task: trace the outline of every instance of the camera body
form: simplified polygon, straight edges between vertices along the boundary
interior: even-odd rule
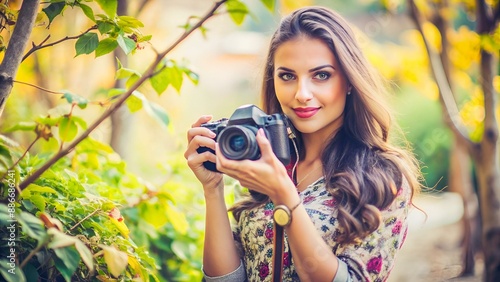
[[[235,110],[229,119],[225,118],[216,121],[203,124],[201,126],[209,129],[216,134],[215,140],[218,142],[221,152],[226,158],[234,160],[242,160],[247,159],[252,160],[256,160],[261,157],[261,153],[255,137],[258,129],[262,128],[271,144],[273,152],[280,161],[286,165],[291,161],[290,146],[287,129],[287,117],[281,114],[276,114],[268,115],[255,105],[243,105]],[[217,171],[215,163],[206,161],[203,166],[212,171]],[[198,153],[209,151],[215,153],[212,149],[205,147],[201,147],[197,149]]]

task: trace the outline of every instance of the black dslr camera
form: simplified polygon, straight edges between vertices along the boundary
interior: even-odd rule
[[[285,165],[289,163],[291,159],[290,152],[290,147],[287,130],[287,120],[286,116],[279,114],[268,115],[254,105],[245,105],[236,109],[229,119],[225,118],[200,125],[209,129],[217,135],[215,139],[219,144],[220,149],[222,153],[226,158],[234,160],[243,160],[245,159],[256,160],[260,158],[261,154],[255,137],[258,129],[263,128],[265,133],[271,144],[273,151],[279,160]],[[215,163],[206,161],[203,166],[212,171],[217,171]],[[197,149],[198,153],[209,151],[216,153],[212,149],[205,147],[201,147]]]

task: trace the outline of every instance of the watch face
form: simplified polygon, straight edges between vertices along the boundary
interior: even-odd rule
[[[279,208],[274,210],[273,216],[276,223],[281,226],[285,226],[289,224],[290,220],[290,215],[283,209]]]

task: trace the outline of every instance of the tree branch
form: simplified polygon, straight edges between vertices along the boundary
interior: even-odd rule
[[[22,190],[39,177],[48,169],[60,159],[70,152],[82,141],[89,136],[89,134],[122,105],[131,94],[148,79],[152,77],[158,64],[162,61],[164,57],[176,47],[192,33],[203,25],[208,19],[212,17],[222,4],[228,0],[220,0],[214,4],[210,11],[192,27],[184,32],[172,45],[157,55],[155,60],[150,65],[141,77],[113,104],[92,124],[88,128],[88,129],[79,136],[66,147],[61,150],[32,174],[25,178],[19,185],[20,189]]]
[[[23,61],[30,55],[36,51],[48,47],[53,46],[67,40],[72,40],[77,39],[84,35],[92,30],[98,29],[97,28],[96,24],[77,36],[67,36],[57,41],[43,45],[47,40],[49,36],[40,43],[41,44],[36,45],[32,42],[32,48],[23,56],[22,61]]]
[[[30,86],[32,87],[48,93],[53,94],[64,94],[66,93],[55,91],[54,91],[38,86],[30,83],[19,81],[13,80],[14,83],[22,84],[25,85]]]
[[[446,117],[446,121],[452,131],[456,133],[457,137],[463,139],[461,140],[471,145],[473,144],[468,135],[467,131],[463,125],[455,99],[450,86],[447,80],[439,55],[435,53],[423,31],[422,17],[418,8],[413,0],[408,0],[409,9],[410,15],[423,39],[425,45],[433,75],[439,90]]]
[[[12,80],[16,75],[17,71],[22,60],[22,54],[26,47],[33,28],[38,11],[40,0],[31,0],[29,1],[23,1],[18,17],[18,19],[11,36],[5,54],[4,59],[0,65],[0,74],[7,79],[0,79],[0,117],[4,109],[6,100],[10,94],[12,87]]]
[[[493,85],[493,79],[495,71],[493,54],[481,48],[480,76],[479,81],[483,92],[484,98],[485,120],[484,118],[484,137],[482,141],[496,143],[498,136],[498,127],[496,119],[496,102],[495,91]],[[484,0],[477,0],[477,23],[476,30],[479,35],[490,35],[493,31],[495,27],[493,26],[494,18],[490,8]]]

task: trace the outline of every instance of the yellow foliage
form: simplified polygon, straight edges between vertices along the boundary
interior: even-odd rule
[[[468,102],[464,104],[460,111],[460,115],[465,125],[473,130],[480,127],[483,121],[485,116],[484,109],[484,98],[481,90],[479,85],[475,85],[473,88],[473,93],[471,93],[471,98]]]
[[[183,235],[187,233],[189,225],[185,215],[169,205],[169,206],[166,207],[166,213],[170,223],[171,223],[173,227],[178,233]]]
[[[423,31],[423,32],[429,43],[431,48],[437,53],[441,53],[442,48],[441,41],[441,36],[440,32],[437,27],[433,24],[429,22],[424,22],[422,27]]]
[[[102,244],[98,246],[101,247],[104,252],[104,259],[108,267],[109,272],[115,277],[119,277],[125,270],[129,262],[127,253],[120,251],[116,247],[103,245]]]
[[[124,222],[124,220],[119,221],[119,220],[112,217],[109,217],[110,221],[115,225],[123,237],[128,239],[130,231]]]
[[[499,77],[498,75],[493,78],[493,83],[494,89],[496,93],[500,93],[500,75]]]
[[[459,88],[468,89],[472,89],[474,85],[474,83],[471,79],[470,75],[467,72],[459,70],[456,70],[453,74],[453,81]]]
[[[284,14],[288,14],[292,12],[294,10],[301,7],[306,6],[312,5],[314,1],[310,0],[280,0],[281,8],[281,9]]]
[[[457,31],[450,30],[448,34],[448,38],[451,46],[450,50],[449,55],[450,60],[455,67],[460,70],[467,70],[475,63],[479,62],[480,56],[480,38],[476,32],[469,30],[469,28],[465,26],[461,26]]]

